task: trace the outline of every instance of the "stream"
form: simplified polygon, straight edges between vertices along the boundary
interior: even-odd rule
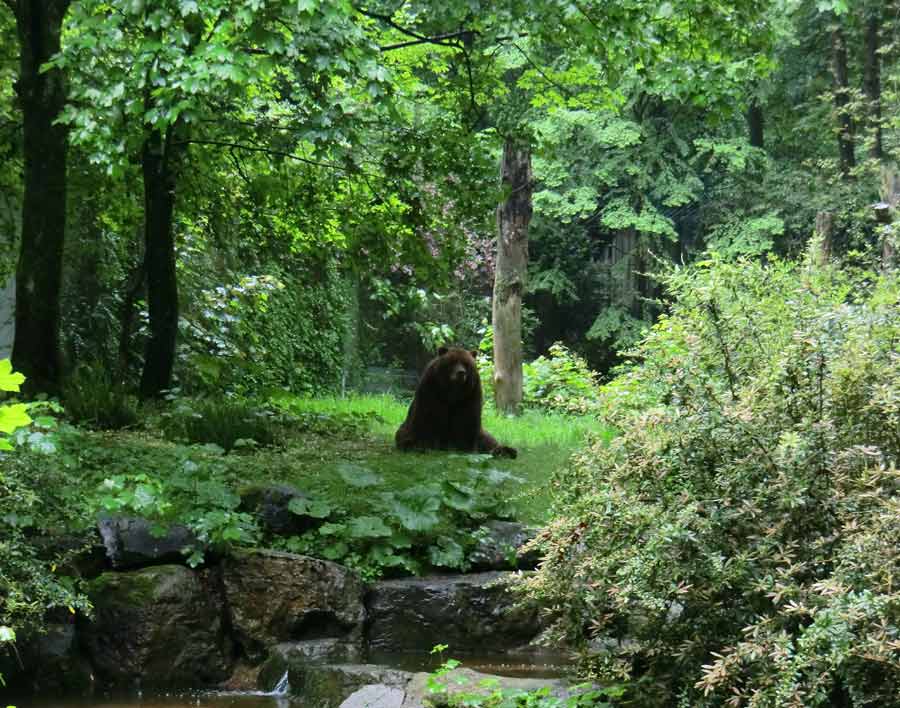
[[[286,708],[299,705],[299,699],[286,696],[264,695],[203,693],[160,696],[149,696],[97,697],[80,699],[47,697],[33,698],[26,698],[12,704],[17,708],[198,708]]]
[[[15,708],[299,708],[303,703],[302,697],[289,695],[286,675],[272,692],[237,692],[191,691],[163,693],[123,693],[85,697],[26,696],[18,698],[0,697],[0,708],[11,706]],[[521,657],[486,654],[482,656],[462,656],[462,665],[482,672],[514,677],[557,678],[565,673],[562,657],[550,655],[544,659],[547,663],[535,661],[535,657]],[[384,664],[410,671],[434,671],[441,663],[440,659],[432,655],[420,653],[396,654],[370,652],[366,658],[367,662]]]

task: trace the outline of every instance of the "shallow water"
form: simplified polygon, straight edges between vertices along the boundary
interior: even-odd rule
[[[285,675],[284,682],[271,693],[220,693],[208,691],[153,695],[132,695],[96,696],[89,698],[57,698],[52,696],[8,698],[0,693],[0,708],[11,706],[18,708],[300,708],[303,704],[302,698],[285,694],[287,688]],[[566,663],[562,655],[549,653],[542,656],[524,656],[487,654],[482,656],[472,655],[457,656],[462,665],[485,673],[530,678],[557,678],[564,675]],[[372,652],[364,659],[368,663],[377,663],[409,671],[435,671],[443,661],[440,656],[422,653],[386,654]]]
[[[179,695],[142,697],[138,696],[78,698],[56,698],[52,697],[24,698],[11,704],[18,708],[199,708],[296,708],[299,704],[298,700],[284,696],[235,694],[183,694]],[[5,697],[0,702],[3,708],[7,705]]]

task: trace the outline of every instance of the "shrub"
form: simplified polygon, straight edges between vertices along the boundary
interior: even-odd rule
[[[283,440],[287,420],[284,415],[278,413],[270,407],[243,400],[218,398],[214,399],[177,399],[171,409],[160,416],[160,425],[166,437],[170,440],[189,443],[213,444],[229,452],[236,447],[271,446]]]
[[[597,412],[596,401],[599,391],[596,373],[591,370],[586,361],[558,341],[550,347],[547,356],[541,355],[537,359],[523,364],[523,407],[532,409],[576,415],[582,415]],[[493,380],[493,363],[491,358],[493,347],[493,333],[489,326],[479,346],[479,356],[476,360],[483,387],[485,401],[489,403],[494,399]]]
[[[895,541],[900,530],[900,352],[900,288],[895,274],[854,278],[837,271],[814,272],[782,263],[708,261],[670,274],[665,281],[674,303],[638,348],[633,365],[603,389],[609,419],[622,433],[610,443],[591,446],[553,481],[558,492],[554,520],[543,542],[548,557],[529,588],[545,601],[567,608],[563,629],[584,648],[584,671],[602,679],[630,677],[636,705],[741,706],[896,705],[900,681],[900,554]]]
[[[329,262],[283,278],[278,275],[246,275],[233,282],[200,292],[201,308],[197,314],[182,321],[183,346],[180,373],[184,390],[193,393],[219,392],[223,390],[240,394],[257,394],[271,389],[286,388],[298,394],[338,390],[342,379],[345,354],[344,343],[352,294],[334,262]]]
[[[114,381],[110,373],[100,364],[79,366],[73,373],[64,386],[63,397],[67,414],[73,422],[101,429],[115,430],[135,426],[139,420],[138,403],[136,397],[128,393],[122,383]]]
[[[66,476],[54,459],[55,446],[47,442],[43,433],[22,428],[32,423],[25,403],[0,405],[0,532],[0,650],[4,643],[13,643],[17,628],[31,630],[40,625],[46,612],[52,608],[89,609],[86,598],[80,594],[74,581],[59,572],[80,549],[72,547],[58,548],[45,541],[50,532],[58,534],[85,525],[84,509],[77,500],[67,495]],[[18,391],[25,377],[13,373],[8,359],[0,362],[0,391]],[[26,434],[29,444],[14,452],[12,442],[6,435]],[[46,417],[39,417],[35,424],[50,423]]]

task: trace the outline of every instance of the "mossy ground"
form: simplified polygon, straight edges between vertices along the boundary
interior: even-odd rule
[[[173,471],[187,464],[213,464],[217,480],[236,491],[252,485],[271,483],[290,483],[314,497],[323,497],[351,513],[366,513],[370,488],[353,485],[353,473],[376,476],[378,490],[400,491],[428,483],[454,478],[455,473],[474,464],[487,465],[509,476],[510,503],[516,519],[540,524],[549,509],[548,482],[556,468],[566,464],[570,455],[582,445],[587,435],[611,438],[611,431],[588,417],[579,418],[529,411],[518,417],[507,417],[486,410],[483,425],[503,443],[519,448],[518,460],[503,460],[446,452],[400,453],[393,447],[393,434],[406,415],[407,403],[385,395],[348,398],[282,398],[283,407],[307,422],[310,415],[319,417],[317,424],[286,428],[280,445],[265,447],[248,447],[225,454],[206,445],[167,441],[155,430],[79,433],[77,471],[74,481],[81,484],[98,484],[110,476],[142,474],[164,481]]]
[[[421,573],[433,568],[466,569],[466,554],[477,544],[478,529],[484,521],[500,517],[539,526],[547,521],[552,505],[551,480],[589,436],[606,440],[613,434],[594,420],[530,411],[515,419],[486,412],[484,424],[501,442],[519,449],[517,460],[440,451],[401,453],[393,447],[393,434],[405,416],[407,403],[386,397],[305,399],[281,397],[277,402],[181,401],[169,411],[151,410],[141,430],[100,432],[70,429],[59,436],[68,489],[63,495],[81,507],[88,526],[100,511],[142,516],[162,523],[186,523],[206,547],[221,550],[226,546],[264,545],[342,562],[373,578],[385,573]],[[240,504],[242,493],[254,487],[287,484],[306,495],[294,512],[318,519],[311,529],[296,535],[269,535]],[[263,417],[271,427],[266,436],[276,444],[260,446],[251,437],[260,426],[257,418],[245,427],[247,416]],[[186,433],[199,434],[205,430],[213,437],[225,435],[231,451],[204,438],[186,439]],[[164,418],[168,414],[191,418],[188,427]],[[205,428],[202,412],[213,409],[214,424]],[[188,562],[202,562],[203,556],[196,548]],[[225,408],[234,408],[230,419]]]

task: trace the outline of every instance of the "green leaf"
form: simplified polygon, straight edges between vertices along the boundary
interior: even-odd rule
[[[326,559],[333,560],[337,560],[343,558],[348,553],[349,548],[345,542],[338,542],[328,546],[323,549],[322,554]]]
[[[385,524],[382,519],[372,516],[360,516],[350,521],[348,525],[350,536],[354,538],[369,538],[390,537],[393,533],[392,529]]]
[[[382,478],[373,471],[364,467],[350,463],[342,463],[337,466],[338,473],[345,482],[352,486],[361,488],[376,485],[382,483]]]
[[[298,515],[321,519],[326,518],[331,514],[332,508],[326,501],[318,500],[312,500],[304,498],[296,497],[289,502],[288,508],[291,512]]]
[[[461,568],[464,561],[464,552],[462,546],[453,540],[444,538],[439,540],[438,544],[429,547],[428,552],[429,560],[433,565],[451,568]]]
[[[32,420],[26,411],[27,409],[25,404],[13,404],[0,407],[0,433],[4,433],[8,434],[13,432],[17,429],[30,424]]]
[[[427,531],[435,527],[440,521],[437,513],[440,507],[439,493],[429,496],[420,493],[415,495],[405,494],[402,499],[395,499],[388,503],[391,512],[405,529],[418,532]]]
[[[0,360],[0,390],[6,391],[19,392],[21,384],[25,381],[25,377],[20,373],[13,373],[11,362],[9,358]]]

